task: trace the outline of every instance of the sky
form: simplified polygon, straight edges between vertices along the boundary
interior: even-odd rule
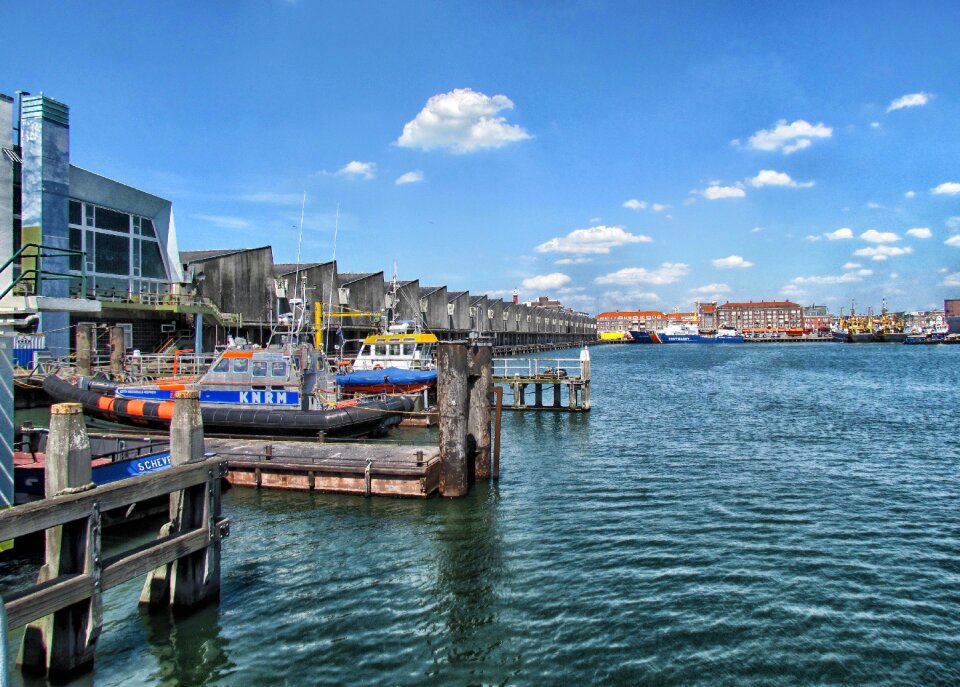
[[[960,292],[960,3],[953,2],[456,2],[322,2],[279,0],[151,3],[0,0],[0,21],[16,39],[0,41],[0,93],[42,93],[70,105],[71,163],[172,200],[181,250],[273,246],[276,262],[337,260],[341,272],[391,272],[395,260],[400,279],[506,297],[519,288],[521,301],[547,295],[590,314],[618,309],[692,310],[695,301],[789,300],[830,306],[902,310],[937,308]]]

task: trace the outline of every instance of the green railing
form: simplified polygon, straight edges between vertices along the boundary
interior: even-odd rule
[[[22,270],[11,283],[0,295],[0,300],[8,294],[20,283],[33,282],[35,295],[40,291],[39,287],[43,280],[70,279],[76,279],[78,275],[69,272],[65,273],[42,269],[43,258],[54,257],[67,257],[80,256],[81,266],[79,277],[81,284],[81,294],[86,294],[85,252],[78,250],[29,243],[24,245],[0,267],[0,274],[20,260],[34,260],[34,268]]]

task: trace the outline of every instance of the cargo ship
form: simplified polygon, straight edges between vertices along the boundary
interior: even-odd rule
[[[744,337],[732,329],[719,329],[715,335],[702,334],[696,325],[688,323],[670,324],[662,330],[651,332],[630,331],[630,333],[636,343],[670,344],[706,344],[729,343],[744,343]]]

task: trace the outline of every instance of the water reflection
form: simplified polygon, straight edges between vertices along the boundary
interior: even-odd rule
[[[151,676],[160,684],[191,685],[214,684],[232,672],[235,666],[229,657],[229,643],[222,634],[217,605],[211,605],[184,617],[171,611],[149,613],[141,610],[141,618],[147,630],[147,639],[151,653],[156,657],[157,673]]]

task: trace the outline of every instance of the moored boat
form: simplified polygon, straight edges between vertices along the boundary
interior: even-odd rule
[[[394,325],[387,334],[375,334],[366,337],[355,359],[347,367],[353,369],[343,370],[336,376],[336,384],[346,391],[352,393],[415,393],[434,387],[437,378],[435,358],[435,351],[438,340],[434,333],[408,332],[405,325]]]

